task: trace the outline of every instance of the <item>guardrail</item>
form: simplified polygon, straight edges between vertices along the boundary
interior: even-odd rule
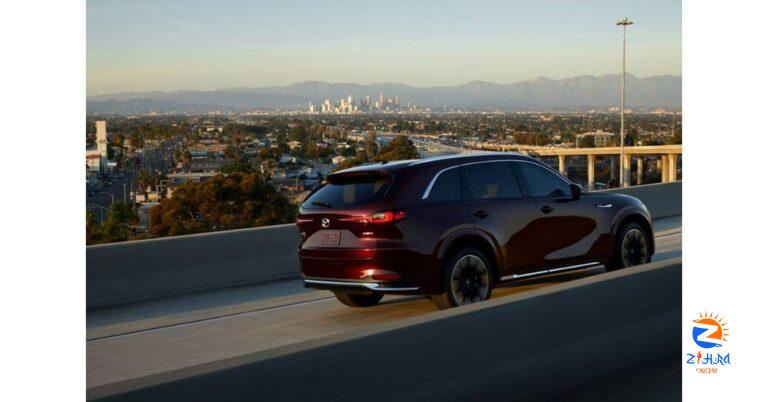
[[[181,400],[379,401],[400,400],[545,400],[572,395],[585,387],[602,387],[608,380],[624,377],[631,386],[618,387],[616,399],[632,398],[644,392],[651,399],[680,400],[682,390],[680,369],[682,318],[682,260],[677,258],[586,278],[464,307],[433,313],[262,352],[90,389],[87,397],[124,401]],[[655,376],[657,383],[642,381],[645,376]],[[656,376],[659,369],[670,375]]]
[[[296,277],[300,271],[296,251],[299,236],[293,224],[266,227],[246,229],[90,246],[86,247],[86,304],[88,308],[102,307],[171,296],[198,291]],[[606,190],[630,194],[644,201],[655,218],[682,214],[682,182],[675,182]]]

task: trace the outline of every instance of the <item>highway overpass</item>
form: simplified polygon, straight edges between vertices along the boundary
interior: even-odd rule
[[[661,174],[661,183],[673,182],[678,180],[678,162],[683,152],[681,145],[629,146],[623,147],[623,154],[620,147],[578,148],[551,147],[516,145],[501,145],[493,143],[469,143],[470,148],[478,150],[518,152],[535,157],[557,157],[559,170],[563,174],[567,176],[567,165],[569,157],[585,156],[587,160],[587,185],[591,188],[595,188],[595,166],[596,158],[610,156],[623,157],[624,177],[631,178],[631,164],[634,157],[636,164],[636,180],[635,185],[643,184],[643,156],[657,156],[658,169]],[[623,187],[631,186],[630,180],[626,180]]]
[[[467,142],[462,146],[445,144],[433,136],[420,134],[406,134],[423,156],[446,154],[470,153],[480,151],[517,152],[538,158],[557,157],[557,167],[563,175],[568,176],[568,169],[569,159],[576,157],[586,157],[586,185],[591,189],[596,188],[595,171],[597,157],[610,157],[623,158],[624,177],[631,178],[631,172],[632,162],[635,161],[635,180],[633,184],[630,179],[626,180],[623,187],[644,184],[644,157],[655,156],[656,169],[660,172],[661,183],[673,182],[679,180],[680,161],[683,153],[682,145],[625,146],[622,153],[621,147],[575,148],[542,146],[508,145],[486,142]],[[389,140],[400,133],[380,132],[376,135]]]
[[[414,134],[408,134],[408,138],[411,140],[421,156],[424,157],[448,154],[463,154],[477,152],[471,149],[450,145],[437,141],[435,137],[431,136]],[[385,132],[378,132],[377,137],[388,141],[396,136],[404,134]]]
[[[336,400],[446,399],[451,400],[554,398],[587,396],[590,401],[642,395],[679,399],[680,386],[681,274],[681,182],[620,189],[643,198],[656,219],[657,250],[656,263],[608,274],[602,267],[515,283],[496,290],[492,301],[441,312],[421,297],[386,297],[381,305],[368,309],[352,309],[337,303],[330,293],[303,288],[297,278],[296,229],[290,225],[87,247],[88,302],[87,355],[87,397],[120,400]],[[639,381],[645,387],[627,387]]]

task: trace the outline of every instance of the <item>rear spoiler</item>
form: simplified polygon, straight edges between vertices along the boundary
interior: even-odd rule
[[[333,184],[342,184],[368,182],[385,179],[392,179],[392,174],[385,170],[363,170],[365,171],[342,172],[330,174],[326,179],[326,182]]]

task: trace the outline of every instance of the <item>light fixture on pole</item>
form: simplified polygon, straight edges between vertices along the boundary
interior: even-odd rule
[[[624,160],[625,126],[624,128],[625,98],[625,86],[626,64],[626,26],[634,24],[626,17],[616,23],[617,25],[622,26],[623,31],[622,40],[622,67],[621,84],[620,107],[620,165],[620,186],[623,187],[627,186],[629,179],[625,177]]]

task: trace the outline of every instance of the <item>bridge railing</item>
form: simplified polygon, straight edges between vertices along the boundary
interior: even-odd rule
[[[86,303],[89,308],[108,306],[177,295],[199,291],[298,277],[299,265],[296,253],[298,242],[298,233],[294,224],[264,227],[90,246],[86,247]],[[682,182],[676,182],[609,190],[605,191],[626,193],[641,199],[656,218],[682,214]]]

